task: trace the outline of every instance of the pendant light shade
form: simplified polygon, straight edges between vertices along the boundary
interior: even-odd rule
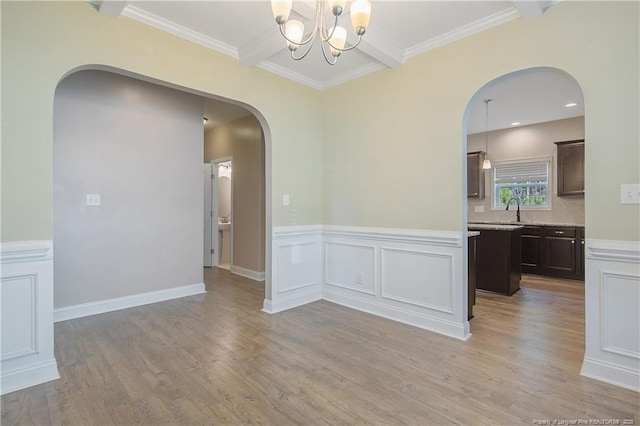
[[[483,162],[482,167],[485,171],[492,168],[491,162],[488,157],[488,125],[489,109],[488,111],[489,103],[493,99],[484,99],[485,105],[485,159]]]

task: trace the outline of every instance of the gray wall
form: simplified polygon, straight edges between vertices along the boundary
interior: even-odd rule
[[[489,132],[488,154],[492,163],[529,158],[548,157],[552,158],[551,185],[552,191],[551,210],[525,210],[521,213],[522,221],[531,221],[583,225],[585,221],[584,206],[584,196],[557,196],[557,154],[555,142],[568,140],[583,139],[585,134],[584,127],[584,116],[573,118]],[[490,170],[485,173],[485,184],[486,194],[484,200],[474,199],[468,199],[468,221],[508,221],[515,220],[515,211],[492,210],[492,174]],[[468,152],[485,151],[485,132],[468,135]],[[484,213],[475,212],[475,207],[480,205],[484,206]]]
[[[66,78],[57,86],[54,109],[54,286],[55,308],[160,290],[203,282],[202,258],[203,236],[203,184],[202,180],[203,102],[201,98],[114,74],[98,71],[82,71]],[[101,207],[85,206],[86,193],[101,193]]]
[[[221,125],[209,130],[205,134],[204,157],[206,163],[229,156],[233,156],[233,171],[232,175],[233,201],[233,266],[244,268],[257,272],[265,272],[265,200],[264,137],[260,123],[252,114],[226,124]]]

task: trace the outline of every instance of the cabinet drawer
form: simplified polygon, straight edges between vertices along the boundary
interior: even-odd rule
[[[557,228],[553,227],[555,228],[546,228],[545,231],[545,235],[548,236],[565,237],[570,238],[574,238],[576,235],[576,228]]]
[[[521,231],[521,235],[524,236],[539,236],[543,235],[543,229],[539,227],[529,226],[525,226]]]

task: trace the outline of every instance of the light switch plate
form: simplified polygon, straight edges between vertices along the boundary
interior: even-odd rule
[[[623,184],[620,186],[621,190],[620,196],[621,198],[621,204],[640,204],[640,184]]]
[[[474,212],[478,213],[482,213],[486,210],[484,210],[484,205],[477,205],[479,206],[474,206]]]
[[[289,206],[290,204],[290,198],[289,194],[283,194],[282,198],[282,202],[283,206]]]
[[[86,205],[89,206],[100,206],[101,204],[101,199],[100,194],[86,194]]]

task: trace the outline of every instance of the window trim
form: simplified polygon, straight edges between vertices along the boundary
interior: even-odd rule
[[[553,188],[553,157],[532,157],[530,158],[525,158],[502,161],[495,161],[491,170],[490,178],[491,202],[491,210],[497,211],[505,209],[505,206],[497,206],[496,204],[498,200],[496,194],[495,173],[497,168],[501,166],[505,166],[521,164],[538,163],[547,163],[547,194],[546,198],[547,204],[546,206],[531,206],[521,205],[520,210],[539,211],[548,211],[552,210]],[[511,209],[516,209],[515,204],[509,208]]]

